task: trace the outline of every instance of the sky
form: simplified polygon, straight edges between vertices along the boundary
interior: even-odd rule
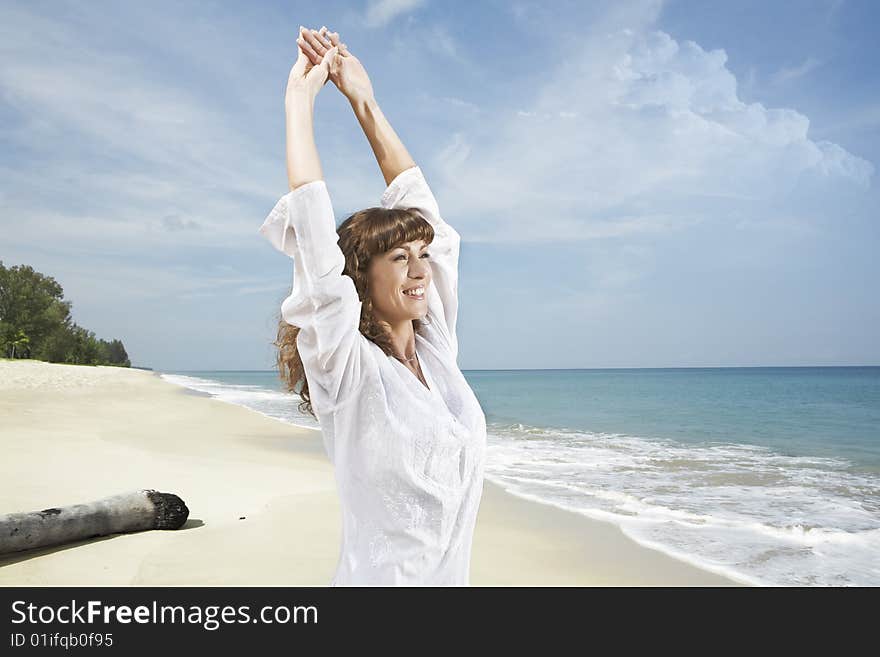
[[[283,96],[299,25],[336,30],[369,71],[378,103],[426,176],[445,220],[461,234],[458,331],[461,369],[880,365],[878,166],[880,159],[880,59],[871,26],[880,25],[880,4],[870,0],[646,0],[445,2],[420,0],[225,3],[176,1],[147,3],[6,1],[0,4],[0,256],[5,266],[28,264],[62,284],[75,321],[105,339],[122,339],[133,365],[163,370],[272,370],[280,304],[291,290],[293,263],[257,232],[277,200],[287,192]],[[345,98],[328,82],[316,100],[316,140],[338,224],[357,209],[378,205],[385,184],[370,148]]]

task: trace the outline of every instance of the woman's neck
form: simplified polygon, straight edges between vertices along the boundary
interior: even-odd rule
[[[415,334],[412,320],[404,320],[395,325],[385,322],[389,329],[391,336],[391,341],[396,355],[403,359],[409,358],[413,356],[415,352]]]

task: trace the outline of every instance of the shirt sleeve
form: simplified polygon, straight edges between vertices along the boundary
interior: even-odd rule
[[[381,206],[387,208],[400,208],[415,207],[433,227],[435,236],[429,248],[432,276],[428,291],[428,312],[439,318],[438,327],[456,359],[458,352],[458,345],[456,328],[458,308],[458,267],[460,244],[460,235],[441,218],[437,202],[425,179],[420,167],[414,166],[398,174],[388,185],[381,198]]]
[[[301,329],[297,337],[297,346],[310,386],[315,380],[334,404],[355,388],[361,377],[360,318],[362,305],[352,278],[343,273],[345,258],[339,247],[331,201],[324,180],[318,180],[300,186],[281,197],[258,230],[275,248],[294,260],[293,292],[282,302],[281,313],[284,321]]]

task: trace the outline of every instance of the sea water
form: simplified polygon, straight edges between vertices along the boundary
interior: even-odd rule
[[[762,585],[880,585],[880,367],[768,367],[764,368],[705,368],[463,371],[486,413],[488,430],[486,477],[517,495],[617,524],[637,542],[743,582]],[[317,421],[297,410],[298,396],[284,393],[276,371],[165,372],[162,378],[296,425],[318,428]]]

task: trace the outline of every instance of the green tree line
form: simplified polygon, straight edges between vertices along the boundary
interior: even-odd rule
[[[71,302],[63,300],[63,288],[51,276],[47,276],[26,265],[17,265],[7,268],[0,260],[0,354],[9,358],[30,358],[44,361],[74,364],[132,366],[122,342],[116,339],[109,341],[97,338],[93,332],[77,325],[71,318]]]

